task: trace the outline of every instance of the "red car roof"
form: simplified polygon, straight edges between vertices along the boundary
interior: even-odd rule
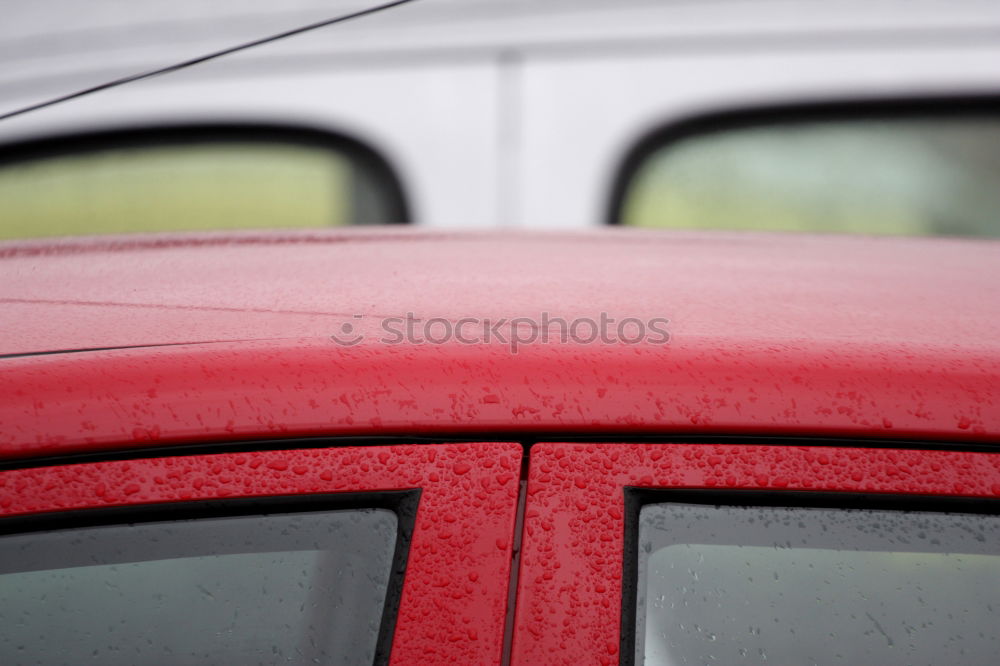
[[[21,355],[56,351],[181,344],[171,348],[4,358],[7,393],[0,396],[1,445],[6,452],[147,436],[186,440],[273,433],[322,434],[387,432],[564,431],[592,430],[847,433],[985,440],[1000,433],[1000,242],[978,240],[823,237],[772,234],[662,233],[619,230],[572,234],[453,234],[387,230],[353,230],[327,233],[166,236],[5,244],[0,247],[0,354]],[[197,382],[187,390],[240,392],[239,381],[260,382],[259,391],[301,391],[284,411],[260,415],[261,403],[234,419],[190,413],[173,430],[132,413],[89,433],[78,423],[55,427],[56,413],[25,419],[31,397],[64,385],[104,372],[109,379],[80,400],[121,391],[153,396],[152,377],[189,381],[207,367],[228,369],[229,381]],[[566,318],[667,318],[671,340],[665,344],[532,344],[513,354],[501,344],[388,346],[375,340],[381,318],[410,313],[420,319]],[[337,345],[329,337],[347,322],[368,336],[357,348]],[[298,411],[318,397],[342,403],[343,413],[308,417]],[[276,370],[284,362],[308,368],[297,383]],[[305,376],[334,362],[337,376]],[[152,363],[140,378],[134,368]],[[617,400],[598,400],[610,390]]]
[[[346,315],[393,316],[413,312],[419,317],[538,317],[542,311],[565,317],[596,317],[601,311],[622,317],[667,317],[676,342],[688,344],[706,336],[725,343],[798,341],[815,347],[833,341],[870,345],[927,345],[964,352],[993,351],[1000,342],[1000,243],[994,241],[798,236],[794,235],[659,233],[611,230],[599,233],[567,235],[442,234],[389,231],[143,237],[0,245],[0,304],[4,325],[0,335],[0,354],[193,342],[327,336]]]

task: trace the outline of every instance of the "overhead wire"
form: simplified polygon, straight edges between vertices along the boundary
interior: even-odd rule
[[[257,39],[163,67],[119,78],[0,114],[1,121],[92,94],[138,81],[178,71],[238,52],[339,23],[382,12],[395,7],[413,2],[417,0],[395,0],[370,7]]]

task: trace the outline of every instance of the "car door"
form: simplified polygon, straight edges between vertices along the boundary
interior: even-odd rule
[[[995,454],[928,444],[919,449],[866,448],[846,442],[842,446],[652,443],[542,443],[531,447],[512,664],[820,663],[994,663],[997,651],[996,620],[1000,607],[1000,458]]]
[[[502,443],[363,446],[216,453],[21,467],[0,472],[0,591],[0,663],[78,663],[83,655],[105,664],[166,663],[498,664],[503,642],[513,532],[521,466],[521,445]]]

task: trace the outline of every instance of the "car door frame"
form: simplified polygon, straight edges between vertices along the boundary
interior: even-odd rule
[[[0,529],[6,521],[15,532],[33,518],[59,515],[71,524],[74,510],[90,520],[99,509],[146,508],[164,513],[173,503],[188,508],[202,500],[207,508],[224,499],[329,497],[331,493],[367,493],[418,490],[420,495],[411,538],[388,664],[499,664],[503,648],[509,579],[522,453],[521,444],[478,442],[254,451],[107,461],[14,469],[0,472]]]
[[[1000,456],[977,451],[879,448],[849,446],[799,446],[735,443],[571,443],[543,442],[531,447],[530,454],[511,665],[526,666],[540,663],[573,665],[630,663],[621,656],[634,651],[634,634],[623,630],[635,616],[634,594],[628,594],[627,530],[629,494],[635,490],[760,491],[772,499],[778,493],[876,494],[920,498],[973,498],[990,502],[995,512],[1000,501]]]

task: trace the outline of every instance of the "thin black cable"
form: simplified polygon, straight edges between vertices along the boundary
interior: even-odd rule
[[[133,82],[176,71],[237,52],[338,23],[376,13],[401,5],[415,1],[413,0],[396,0],[348,14],[339,16],[231,47],[165,67],[121,78],[5,113],[0,115],[0,121],[67,101]]]

